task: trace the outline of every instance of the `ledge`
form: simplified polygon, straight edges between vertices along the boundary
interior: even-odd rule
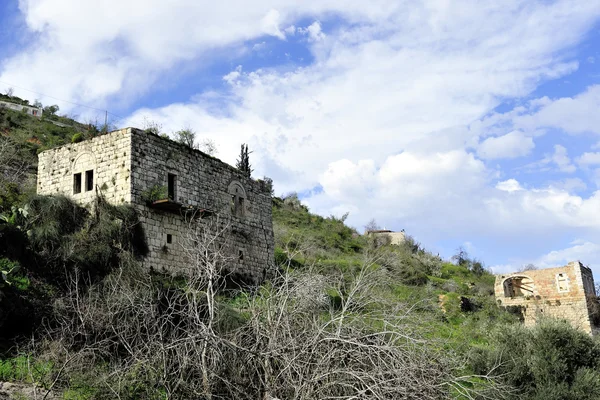
[[[185,215],[191,214],[194,218],[204,218],[214,214],[214,212],[210,210],[200,207],[188,205],[183,204],[170,199],[162,199],[147,203],[149,207],[154,209]]]

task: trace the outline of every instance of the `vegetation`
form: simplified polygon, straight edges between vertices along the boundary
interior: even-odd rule
[[[493,297],[494,278],[480,261],[472,259],[463,248],[449,261],[429,252],[411,236],[397,246],[382,236],[362,235],[344,224],[347,215],[324,217],[312,214],[295,193],[273,199],[276,271],[262,286],[252,288],[232,287],[226,276],[231,257],[219,245],[232,229],[228,220],[221,217],[188,222],[187,236],[179,243],[190,261],[187,275],[178,277],[142,268],[140,260],[147,250],[135,210],[127,206],[112,206],[100,197],[87,209],[64,197],[34,195],[35,154],[44,148],[80,140],[98,133],[74,122],[67,127],[0,108],[0,261],[0,380],[36,384],[43,398],[50,390],[66,399],[219,399],[228,398],[251,399],[391,398],[414,399],[594,399],[600,397],[600,349],[598,341],[560,321],[549,320],[530,330],[519,324],[519,316],[498,308]],[[164,187],[155,187],[146,194],[146,200],[164,197]],[[247,163],[245,171],[251,174],[247,146],[241,149]]]
[[[236,162],[236,167],[246,176],[250,177],[253,170],[250,163],[249,158],[249,154],[252,153],[248,151],[248,144],[242,144],[239,158]]]

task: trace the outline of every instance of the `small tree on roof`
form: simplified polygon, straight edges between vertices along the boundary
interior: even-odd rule
[[[241,150],[240,157],[236,163],[236,168],[240,170],[245,176],[250,177],[253,170],[249,161],[249,154],[253,152],[248,151],[248,144],[241,144]]]

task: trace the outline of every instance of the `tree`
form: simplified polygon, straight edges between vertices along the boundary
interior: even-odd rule
[[[365,232],[366,233],[370,232],[368,231],[373,231],[380,230],[381,228],[377,223],[375,219],[373,218],[364,226]]]
[[[14,89],[11,87],[10,87],[5,90],[5,94],[10,97],[13,97],[14,93]]]
[[[209,155],[214,156],[218,153],[218,150],[216,144],[213,140],[207,138],[202,140],[198,146],[198,149],[205,153]]]
[[[457,253],[451,258],[458,264],[456,265],[462,266],[469,267],[471,261],[469,257],[468,253],[464,247],[460,246],[457,250]]]
[[[50,116],[55,116],[56,114],[59,110],[60,109],[58,105],[50,105],[52,106],[47,106],[43,108],[44,115],[45,114],[46,114]]]
[[[248,144],[242,144],[241,147],[240,158],[236,161],[236,166],[245,176],[250,177],[253,170],[249,161],[249,154],[253,152],[248,151]]]
[[[528,271],[537,270],[538,268],[533,263],[529,263],[527,264],[522,266],[518,271],[519,272],[524,272]]]
[[[175,132],[176,139],[177,142],[185,145],[193,149],[197,149],[196,140],[196,132],[188,127]]]
[[[36,99],[33,104],[34,107],[41,109],[43,108],[43,104],[37,99]]]
[[[570,322],[543,318],[532,329],[519,325],[500,326],[492,332],[489,339],[490,346],[473,351],[471,362],[474,372],[485,374],[491,372],[508,385],[512,386],[514,396],[506,396],[511,399],[556,400],[590,400],[600,398],[600,346],[586,333],[571,326]]]
[[[163,126],[159,123],[153,120],[149,120],[146,116],[143,119],[143,129],[148,133],[159,135],[161,134]]]

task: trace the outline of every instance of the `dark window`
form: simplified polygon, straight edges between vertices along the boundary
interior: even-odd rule
[[[176,175],[168,173],[168,197],[171,201],[176,199]]]
[[[93,182],[94,178],[93,170],[89,170],[85,172],[86,187],[86,191],[90,191],[93,190],[94,184]]]
[[[76,173],[78,174],[74,174],[73,189],[73,193],[76,194],[81,193],[82,187],[82,174],[80,173]]]
[[[239,261],[243,261],[244,259],[244,254],[243,250],[239,250],[238,253],[238,257]]]
[[[237,217],[243,217],[244,215],[244,198],[234,195],[232,196],[233,208],[233,214]]]
[[[171,234],[167,234],[167,243],[170,244],[172,243],[172,236]]]

